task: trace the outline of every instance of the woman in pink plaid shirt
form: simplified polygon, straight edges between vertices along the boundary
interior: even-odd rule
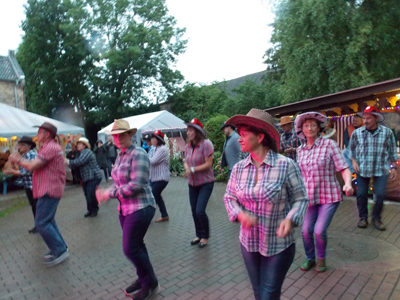
[[[300,139],[307,140],[297,149],[297,161],[300,168],[310,202],[304,221],[302,228],[302,236],[306,255],[306,259],[301,266],[301,270],[307,271],[316,265],[316,272],[324,272],[326,269],[326,263],[327,229],[337,209],[339,204],[343,199],[343,195],[338,181],[336,177],[336,172],[341,172],[344,182],[343,191],[348,195],[353,195],[353,189],[351,183],[351,173],[348,165],[341,151],[336,142],[331,139],[325,139],[320,136],[326,125],[327,119],[323,114],[316,112],[308,112],[298,116],[295,121],[296,132]],[[317,254],[317,264],[316,262],[314,240],[315,235]]]

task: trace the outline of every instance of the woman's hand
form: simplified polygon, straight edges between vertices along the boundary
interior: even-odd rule
[[[345,192],[346,196],[352,196],[354,194],[354,190],[352,186],[353,185],[349,185],[345,184],[343,187],[343,192]]]
[[[238,218],[239,222],[241,222],[242,227],[246,229],[249,229],[257,224],[258,220],[257,218],[253,216],[246,212],[243,211],[239,213]]]
[[[184,166],[185,171],[184,176],[186,178],[188,177],[192,174],[190,168],[186,162],[185,161]]]
[[[287,218],[282,220],[279,227],[276,232],[278,237],[280,238],[284,238],[285,237],[289,234],[290,234],[293,224],[292,220]]]
[[[67,167],[68,165],[68,159],[66,158],[64,158],[64,163]]]
[[[98,202],[100,205],[106,203],[109,198],[109,190],[111,189],[104,189],[98,188],[96,191],[96,198]]]

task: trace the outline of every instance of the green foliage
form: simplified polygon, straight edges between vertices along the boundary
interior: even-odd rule
[[[216,151],[215,153],[214,151],[214,159],[213,168],[214,174],[216,181],[223,181],[225,182],[229,180],[229,172],[228,167],[221,167],[221,162],[222,156],[221,152]]]
[[[180,176],[184,171],[183,161],[179,157],[173,156],[171,157],[170,158],[170,172],[174,172],[178,175]]]
[[[225,140],[225,136],[222,131],[221,127],[224,122],[229,119],[226,115],[219,115],[219,114],[209,119],[204,125],[204,127],[207,133],[207,137],[213,144],[215,150],[218,151],[222,151],[224,142]]]

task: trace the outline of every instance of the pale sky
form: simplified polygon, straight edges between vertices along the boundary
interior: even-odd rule
[[[269,45],[269,41],[272,29],[269,25],[273,22],[273,15],[267,0],[165,0],[169,11],[177,20],[179,27],[186,27],[186,37],[189,41],[185,54],[178,57],[177,69],[181,71],[187,81],[208,84],[212,82],[232,79],[265,70],[266,66],[263,63],[263,56]],[[27,0],[0,0],[0,55],[7,55],[9,49],[16,50],[21,40],[23,33],[20,27],[21,21],[25,17],[23,5]]]

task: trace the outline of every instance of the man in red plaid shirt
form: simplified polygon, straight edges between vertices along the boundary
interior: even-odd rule
[[[65,183],[65,175],[64,157],[63,152],[60,146],[55,140],[57,133],[57,127],[45,121],[39,128],[37,136],[42,145],[36,158],[32,161],[25,160],[19,153],[13,153],[10,157],[11,162],[16,164],[30,171],[33,171],[32,187],[34,198],[38,199],[36,210],[35,222],[35,226],[50,250],[44,257],[44,261],[47,266],[52,266],[60,263],[66,259],[69,255],[68,249],[62,237],[54,218],[60,200],[63,194]]]

